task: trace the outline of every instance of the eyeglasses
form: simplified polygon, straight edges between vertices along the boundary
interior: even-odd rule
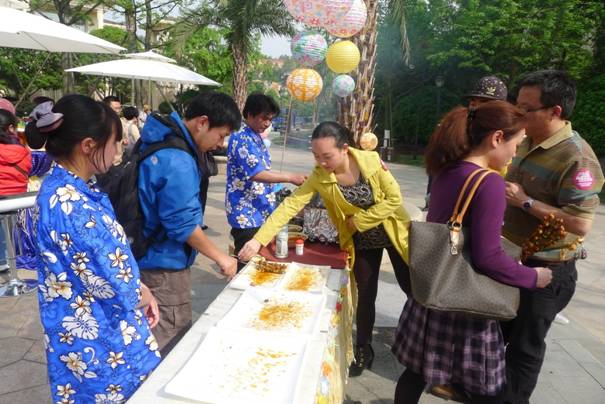
[[[518,106],[518,108],[519,108],[525,112],[525,113],[529,113],[536,112],[541,110],[545,110],[551,108],[551,106],[546,106],[530,109]]]

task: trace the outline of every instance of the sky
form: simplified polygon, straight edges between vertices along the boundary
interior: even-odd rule
[[[285,37],[273,36],[263,36],[261,43],[261,52],[266,55],[275,58],[285,55],[289,56],[291,55],[290,46],[290,38]]]

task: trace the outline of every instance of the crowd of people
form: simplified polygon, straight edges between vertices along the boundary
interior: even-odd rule
[[[38,273],[40,317],[43,326],[52,397],[69,402],[123,402],[131,395],[192,326],[191,267],[198,252],[212,260],[229,279],[319,193],[338,232],[339,246],[347,252],[357,295],[354,361],[348,371],[352,378],[371,368],[374,358],[372,342],[381,259],[386,249],[400,288],[406,295],[391,351],[405,367],[397,383],[394,400],[398,404],[417,403],[425,388],[441,396],[474,403],[529,403],[544,360],[545,338],[556,315],[568,304],[574,293],[577,278],[576,261],[586,256],[581,242],[589,232],[605,178],[595,154],[570,123],[576,97],[575,85],[566,72],[547,70],[527,74],[518,84],[516,100],[508,103],[505,83],[493,76],[481,79],[469,95],[467,105],[454,108],[442,118],[431,137],[424,157],[430,180],[427,222],[448,223],[462,185],[477,168],[491,171],[478,187],[463,225],[470,230],[471,260],[475,270],[501,283],[521,289],[518,317],[508,322],[426,307],[415,299],[410,278],[408,236],[410,219],[403,206],[399,184],[376,152],[353,148],[350,131],[336,122],[322,122],[312,131],[311,148],[316,165],[310,174],[275,171],[264,133],[281,110],[272,98],[260,93],[250,94],[241,113],[231,96],[216,92],[202,92],[188,104],[182,117],[176,112],[166,116],[121,105],[117,96],[98,101],[82,95],[67,95],[58,100],[39,100],[24,131],[30,148],[44,150],[42,159],[19,141],[14,107],[0,98],[0,195],[26,192],[31,177],[45,175],[35,205],[25,221],[30,251]],[[128,236],[117,219],[112,202],[95,181],[134,155],[146,157],[137,160],[135,185],[145,241],[143,253],[135,257]],[[227,147],[226,214],[237,257],[231,256],[205,234],[204,213],[210,175],[216,174],[211,151]],[[562,220],[566,233],[560,240],[520,261],[507,255],[501,247],[502,235],[521,247],[549,214]],[[279,205],[276,199],[276,184],[292,183],[298,188]]]

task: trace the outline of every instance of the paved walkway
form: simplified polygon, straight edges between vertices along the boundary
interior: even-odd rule
[[[580,404],[605,404],[605,270],[603,266],[605,259],[605,206],[601,205],[588,241],[589,258],[578,263],[579,280],[576,295],[564,313],[572,322],[567,325],[554,324],[550,334],[546,360],[532,403],[541,404],[561,403]],[[37,296],[0,299],[0,404],[44,404],[52,402],[47,384],[44,348],[41,340],[42,332],[38,317]],[[399,314],[405,300],[403,293],[398,288],[390,265],[386,256],[381,269],[374,344],[377,355],[373,369],[364,373],[361,377],[350,379],[347,389],[348,401],[377,404],[393,402],[395,384],[403,369],[390,353],[390,345]],[[199,257],[192,272],[194,319],[198,317],[225,286],[225,282],[205,258]],[[206,233],[221,246],[228,246],[228,229],[223,208],[224,174],[211,179],[206,219],[210,228]],[[400,183],[405,200],[422,207],[426,180],[423,170],[415,167],[391,164],[392,171]],[[310,152],[287,149],[285,168],[291,171],[309,172],[313,162]],[[273,148],[274,169],[279,169],[281,158],[281,148]],[[425,395],[419,401],[424,404],[443,403],[440,399]],[[25,276],[32,276],[32,272],[25,271]]]

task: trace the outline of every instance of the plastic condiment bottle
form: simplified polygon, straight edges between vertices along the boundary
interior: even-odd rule
[[[275,256],[278,258],[284,258],[288,257],[288,227],[286,224],[281,230],[278,234],[276,240],[276,247]]]
[[[295,251],[296,255],[301,256],[304,254],[304,240],[302,239],[297,239],[295,243]]]

